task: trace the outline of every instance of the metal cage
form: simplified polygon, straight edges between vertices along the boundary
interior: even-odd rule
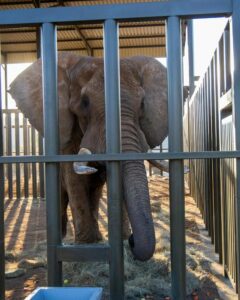
[[[120,161],[127,160],[162,159],[170,159],[170,206],[171,228],[172,290],[173,299],[186,299],[184,208],[184,180],[183,159],[191,159],[236,158],[236,206],[237,270],[239,274],[239,247],[240,197],[240,107],[238,103],[240,99],[240,38],[239,34],[240,22],[240,2],[236,0],[186,0],[178,1],[171,1],[110,5],[99,5],[79,7],[63,7],[47,9],[9,10],[0,12],[0,26],[15,26],[40,25],[42,37],[42,52],[44,79],[43,85],[44,103],[45,110],[44,115],[45,141],[45,155],[38,156],[8,157],[3,156],[2,137],[0,141],[0,175],[3,175],[3,164],[40,162],[45,163],[46,173],[47,225],[48,262],[48,284],[52,286],[62,286],[62,261],[83,260],[104,260],[110,262],[110,291],[111,299],[124,299],[123,256],[123,250],[121,236],[121,208]],[[219,16],[232,17],[233,37],[234,71],[232,75],[233,89],[233,122],[235,130],[236,148],[230,151],[203,151],[183,152],[183,116],[181,30],[181,19],[188,19]],[[156,153],[124,154],[120,153],[120,123],[118,23],[122,21],[155,20],[166,19],[167,33],[169,134],[169,153]],[[107,153],[89,156],[63,155],[58,155],[57,97],[56,46],[56,25],[67,23],[96,22],[104,23],[104,48],[106,124]],[[109,244],[105,245],[71,246],[61,244],[59,203],[58,172],[58,163],[66,161],[107,161],[108,175],[107,181],[108,187],[109,211]],[[0,296],[4,300],[4,240],[3,183],[0,189]]]

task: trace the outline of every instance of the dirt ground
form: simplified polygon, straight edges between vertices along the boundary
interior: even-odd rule
[[[6,300],[22,300],[37,287],[47,285],[46,278],[46,251],[45,214],[45,201],[41,199],[29,199],[13,200],[5,199],[5,220],[6,272],[8,276],[15,276],[14,272],[19,272],[17,278],[6,278]],[[224,269],[217,263],[218,257],[213,253],[213,248],[205,230],[199,211],[186,189],[186,231],[187,253],[187,287],[188,295],[187,299],[201,300],[220,299],[238,299],[228,280],[222,276]],[[125,259],[131,262],[125,266],[126,272],[141,273],[143,266],[148,273],[148,281],[152,283],[143,290],[137,286],[135,275],[126,275],[126,282],[127,299],[167,299],[168,288],[163,291],[166,285],[170,287],[170,255],[168,178],[155,175],[149,178],[152,209],[155,225],[157,239],[160,241],[156,248],[154,259],[145,265],[130,261],[130,254],[126,254]],[[89,284],[104,286],[105,282],[96,280],[95,271],[97,267],[93,265],[94,281],[91,276],[91,272],[88,266],[86,274],[79,276],[79,272],[83,273],[85,266],[72,263],[64,268],[64,285],[83,285]],[[100,207],[100,218],[99,222],[101,231],[107,240],[107,222],[106,215],[107,209],[105,192]],[[153,274],[155,269],[159,272],[163,272],[162,278],[167,273],[166,280],[163,284],[163,289],[159,293],[159,280],[155,279],[158,290],[153,285],[155,275]],[[67,242],[73,242],[73,229],[71,216],[68,229]],[[108,299],[107,291],[104,295],[104,299]],[[138,278],[139,284],[142,285],[141,279]],[[104,280],[108,281],[107,274]]]

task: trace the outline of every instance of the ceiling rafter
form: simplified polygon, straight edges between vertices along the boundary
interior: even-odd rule
[[[76,25],[74,25],[74,27],[83,43],[84,43],[85,47],[86,47],[87,53],[89,56],[93,56],[93,50],[88,42],[86,38],[82,32],[80,27]],[[58,0],[59,7],[60,6],[66,6],[64,2],[64,0]]]

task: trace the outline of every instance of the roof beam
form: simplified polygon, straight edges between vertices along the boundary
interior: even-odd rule
[[[86,39],[79,26],[75,25],[77,26],[74,26],[74,27],[83,43],[84,43],[85,47],[86,47],[87,53],[89,56],[93,56],[93,51],[91,47]],[[64,1],[62,0],[58,0],[58,2],[60,6],[64,6],[65,7]]]
[[[33,0],[33,4],[35,8],[40,8],[40,0]]]
[[[89,44],[87,40],[81,30],[78,26],[75,26],[75,29],[83,42],[87,50],[87,52],[89,56],[93,56],[93,50]]]

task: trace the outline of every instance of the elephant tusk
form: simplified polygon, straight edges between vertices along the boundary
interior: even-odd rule
[[[88,162],[74,162],[73,165],[74,172],[80,175],[89,175],[97,172],[98,170],[96,168],[90,167],[88,166]],[[85,148],[81,148],[79,152],[78,151],[78,155],[88,155],[92,154],[90,150]]]
[[[152,160],[148,160],[149,163],[155,167],[161,170],[162,171],[169,173],[169,162],[167,161],[162,161]],[[184,166],[184,174],[190,173],[188,172],[190,171],[188,167],[188,166]]]
[[[162,171],[169,173],[169,165],[168,161],[162,161],[152,160],[148,160],[149,163],[155,167],[161,170]]]

